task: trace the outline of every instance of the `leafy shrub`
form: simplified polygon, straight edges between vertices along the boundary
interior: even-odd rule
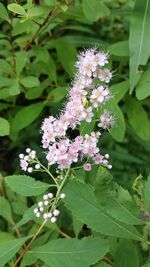
[[[149,1],[103,0],[96,0],[36,1],[29,0],[25,1],[0,1],[0,23],[1,27],[0,40],[0,118],[1,154],[0,167],[1,165],[0,186],[1,193],[0,202],[0,266],[7,266],[27,266],[83,266],[99,266],[103,267],[111,265],[118,267],[127,266],[149,266],[149,221],[150,205],[149,190],[150,184],[149,169],[150,134],[149,109],[149,28],[150,12]],[[41,122],[49,115],[58,116],[62,107],[67,100],[68,88],[74,76],[78,51],[95,46],[100,50],[109,51],[111,60],[110,67],[114,70],[110,90],[113,98],[105,105],[117,119],[114,127],[104,136],[99,141],[102,154],[109,152],[113,167],[110,172],[101,166],[94,166],[90,172],[85,172],[81,169],[75,169],[69,180],[63,188],[63,192],[66,196],[60,204],[61,213],[57,225],[48,221],[43,225],[43,220],[35,216],[33,210],[37,208],[36,202],[41,201],[42,194],[51,188],[52,184],[48,177],[45,173],[34,175],[34,178],[21,175],[17,156],[27,147],[31,147],[40,155],[40,162],[44,160],[45,154],[41,153],[41,141],[40,132]],[[96,123],[92,123],[86,128],[81,124],[80,130],[84,135],[96,129]],[[72,139],[80,132],[69,132]],[[52,166],[52,175],[56,169]],[[28,246],[33,237],[34,242]]]

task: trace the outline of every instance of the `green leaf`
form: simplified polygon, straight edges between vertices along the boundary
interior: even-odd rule
[[[108,213],[114,218],[119,221],[120,221],[129,225],[139,225],[144,223],[138,218],[137,218],[133,212],[136,210],[135,203],[133,203],[132,199],[129,194],[129,198],[127,201],[125,198],[125,194],[129,193],[124,189],[123,188],[116,185],[114,189],[112,189],[112,187],[109,188],[108,184],[102,187],[101,182],[101,169],[100,167],[98,173],[97,171],[96,179],[94,184],[96,196],[100,203],[102,207],[104,207],[106,212]],[[120,191],[123,197],[123,199],[121,199],[119,195],[120,193]]]
[[[0,136],[10,135],[9,134],[10,130],[10,126],[9,122],[5,119],[1,117],[0,118]]]
[[[15,238],[11,233],[5,232],[0,232],[0,244],[5,242],[8,241],[15,239]]]
[[[117,103],[115,99],[113,99],[109,101],[103,107],[103,109],[108,109],[114,117],[115,118],[115,122],[113,126],[109,131],[111,135],[116,141],[121,142],[123,141],[125,134],[126,126],[124,117],[123,113]]]
[[[33,76],[28,76],[23,78],[20,80],[20,81],[23,86],[28,88],[35,87],[40,85],[38,78]]]
[[[108,49],[110,53],[110,54],[121,57],[129,57],[129,42],[127,41],[122,41],[115,43],[109,46]]]
[[[50,95],[49,93],[48,98],[51,102],[54,102],[52,103],[58,102],[64,98],[67,94],[67,87],[58,87],[50,91]]]
[[[16,72],[18,76],[20,75],[22,71],[25,66],[27,59],[27,53],[24,51],[20,51],[16,53]]]
[[[39,102],[39,103],[32,104],[26,107],[24,107],[17,112],[12,122],[12,130],[15,131],[13,132],[18,131],[26,127],[30,124],[39,116],[42,111],[44,107],[43,102]]]
[[[147,212],[150,213],[150,173],[149,175],[146,182],[145,181],[144,192],[144,206]]]
[[[35,256],[45,262],[46,264],[57,267],[63,266],[68,267],[88,267],[92,264],[96,263],[98,260],[102,259],[104,255],[108,252],[109,249],[107,241],[97,238],[87,237],[89,238],[84,238],[80,240],[74,238],[72,239],[60,239],[54,240],[41,247],[33,249],[33,250],[28,253],[34,253]]]
[[[8,221],[8,222],[12,223],[13,219],[12,218],[12,213],[10,205],[7,199],[3,197],[0,196],[0,215]]]
[[[14,13],[24,16],[26,16],[26,12],[24,8],[20,5],[15,3],[10,4],[8,6],[8,10],[12,11]]]
[[[56,46],[58,57],[62,65],[66,71],[67,73],[68,71],[69,75],[73,75],[74,71],[74,67],[73,67],[75,63],[76,59],[76,50],[74,46],[75,45],[73,45],[67,41],[63,40],[59,40],[56,45]]]
[[[8,13],[5,7],[1,2],[0,4],[0,18],[9,22],[10,22],[9,18]]]
[[[41,194],[46,191],[49,187],[51,185],[38,181],[37,181],[33,178],[29,176],[23,175],[11,175],[13,176],[9,176],[5,177],[6,184],[11,188],[11,190],[23,196],[36,196]]]
[[[129,122],[134,130],[139,137],[144,140],[149,140],[150,138],[150,122],[146,112],[145,111],[140,102],[133,98],[129,97],[128,96],[126,103],[127,109],[127,113]]]
[[[110,12],[108,8],[105,4],[99,2],[101,1],[97,0],[91,0],[93,1],[86,0],[82,0],[82,3],[83,11],[88,20],[92,21],[96,21],[100,19],[102,17],[109,16]]]
[[[8,241],[1,244],[0,245],[0,265],[1,267],[6,266],[5,264],[11,260],[19,250],[22,246],[29,238],[30,237],[24,237],[26,238],[21,238],[13,240]]]
[[[128,267],[130,266],[135,267],[139,267],[139,260],[137,250],[135,246],[132,241],[128,240],[121,240],[118,245],[114,261],[114,267]]]
[[[14,81],[10,87],[9,88],[9,92],[10,96],[14,96],[19,94],[20,92],[20,86],[18,81],[16,80],[14,80]]]
[[[150,68],[148,68],[143,74],[140,79],[137,85],[136,90],[136,95],[139,100],[143,100],[144,99],[150,95]]]
[[[34,220],[35,219],[34,210],[36,207],[37,209],[37,204],[34,205],[26,210],[23,215],[22,219],[16,224],[16,227],[19,227],[25,224],[31,220]]]
[[[127,80],[116,84],[113,84],[110,89],[111,93],[114,97],[117,103],[122,99],[128,90],[129,88],[129,81]]]
[[[37,61],[41,61],[47,63],[49,60],[49,54],[48,50],[44,47],[42,47],[37,45],[33,47],[33,50],[36,57]]]
[[[135,2],[135,6],[132,14],[131,17],[130,36],[129,40],[130,54],[130,92],[131,94],[138,80],[139,74],[139,70],[138,72],[139,65],[145,65],[149,57],[150,51],[150,40],[148,37],[150,34],[150,26],[149,28],[150,22],[150,0],[136,0]]]
[[[76,181],[69,181],[62,191],[66,193],[66,199],[65,197],[64,201],[68,209],[70,209],[73,213],[79,220],[85,224],[86,224],[93,230],[97,232],[99,232],[105,235],[125,238],[130,239],[140,240],[141,236],[137,233],[134,227],[125,225],[125,224],[118,222],[105,212],[98,202],[95,196],[91,186],[86,184],[80,183]]]

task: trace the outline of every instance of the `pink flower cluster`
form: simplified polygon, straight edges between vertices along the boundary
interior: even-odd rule
[[[111,96],[107,85],[112,77],[112,74],[106,66],[108,63],[108,55],[95,49],[89,49],[79,55],[76,66],[77,72],[75,79],[69,92],[68,102],[66,104],[64,110],[57,119],[52,116],[50,116],[44,120],[41,129],[43,133],[42,140],[43,148],[49,149],[46,158],[47,158],[49,165],[57,164],[60,169],[68,168],[74,162],[78,162],[79,156],[89,157],[93,159],[96,164],[95,159],[100,158],[100,163],[106,166],[110,166],[105,158],[99,154],[99,149],[97,145],[100,134],[100,132],[93,132],[89,135],[81,136],[77,136],[74,140],[70,140],[67,136],[66,132],[68,128],[74,129],[83,121],[90,123],[94,115],[93,109],[98,108],[111,98]],[[106,121],[108,121],[108,113],[106,118],[106,114],[104,114],[104,119],[101,115],[98,126],[105,129],[110,127],[106,127]],[[113,124],[110,122],[109,126]]]

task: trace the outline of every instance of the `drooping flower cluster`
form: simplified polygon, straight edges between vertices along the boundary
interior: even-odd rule
[[[46,220],[50,219],[51,222],[54,223],[57,221],[57,218],[60,213],[60,212],[55,206],[55,199],[56,199],[52,193],[48,193],[43,196],[43,201],[38,202],[38,207],[34,209],[34,213],[38,219],[41,215],[41,214],[43,215],[43,219]],[[61,193],[58,199],[63,199],[65,198],[65,194],[63,193]]]
[[[112,74],[107,66],[108,62],[108,55],[95,49],[89,49],[79,55],[76,66],[77,72],[75,79],[69,93],[68,101],[64,109],[59,118],[50,117],[45,119],[42,125],[41,129],[43,133],[42,140],[43,148],[49,149],[46,158],[47,158],[49,165],[57,164],[60,169],[69,168],[72,163],[78,161],[79,157],[91,157],[95,162],[95,158],[100,157],[101,159],[100,163],[110,168],[109,161],[99,154],[99,149],[97,146],[100,132],[93,132],[89,135],[81,136],[77,136],[73,141],[68,138],[66,133],[69,128],[75,129],[83,121],[90,123],[94,115],[94,109],[97,109],[112,97],[111,96],[107,85],[112,77]],[[108,129],[112,126],[114,121],[112,116],[106,110],[101,117],[98,126],[104,129]]]

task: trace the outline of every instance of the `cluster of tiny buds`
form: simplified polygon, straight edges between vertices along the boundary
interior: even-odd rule
[[[50,202],[54,197],[55,196],[51,193],[50,193],[43,195],[43,201],[38,202],[38,208],[36,208],[34,209],[34,213],[38,219],[41,215],[42,212],[43,214],[43,219],[46,220],[50,219],[52,223],[55,223],[57,221],[57,217],[60,213],[61,212],[57,209],[55,209],[51,212],[47,212],[43,213],[44,212],[46,207],[50,205],[50,204],[49,200]],[[59,197],[60,199],[64,199],[65,198],[65,194],[63,193],[61,193]]]
[[[22,154],[19,154],[20,161],[20,165],[22,169],[23,170],[28,172],[31,173],[33,172],[33,167],[29,166],[31,163],[32,165],[35,160],[36,156],[36,151],[34,150],[29,149],[31,148],[27,148],[26,151],[27,154],[26,155]],[[40,168],[40,164],[38,163],[36,163],[34,167],[36,169],[34,170],[39,170]]]

